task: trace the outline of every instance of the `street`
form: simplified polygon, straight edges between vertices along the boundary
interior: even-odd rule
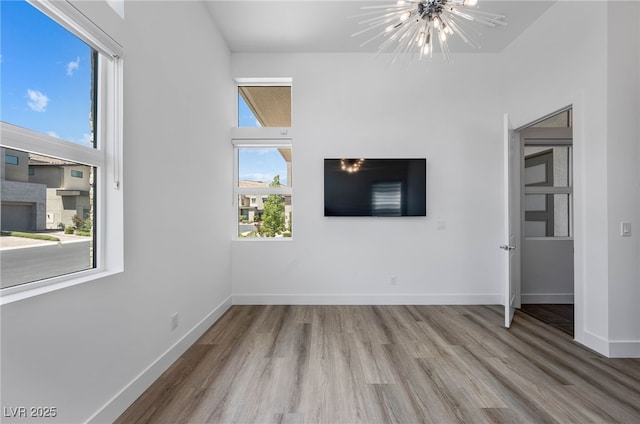
[[[52,242],[45,244],[9,249],[0,250],[0,287],[3,288],[78,271],[91,268],[90,251],[91,239],[60,243]]]

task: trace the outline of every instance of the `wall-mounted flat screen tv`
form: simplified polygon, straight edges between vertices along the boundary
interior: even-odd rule
[[[368,159],[364,158],[350,159],[324,159],[324,216],[375,216],[388,217],[411,216],[426,216],[426,158],[396,159]]]

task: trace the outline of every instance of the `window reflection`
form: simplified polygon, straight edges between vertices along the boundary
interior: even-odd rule
[[[402,198],[402,182],[381,182],[372,184],[372,215],[377,216],[401,216]]]

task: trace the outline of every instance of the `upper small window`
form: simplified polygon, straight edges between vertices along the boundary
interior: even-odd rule
[[[291,86],[238,85],[238,127],[291,127]]]
[[[83,172],[81,171],[75,170],[71,170],[71,176],[77,178],[83,178]]]
[[[6,154],[5,157],[5,163],[11,165],[19,165],[19,158],[16,156],[8,154]]]

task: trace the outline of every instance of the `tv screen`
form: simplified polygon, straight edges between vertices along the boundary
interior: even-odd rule
[[[426,158],[404,159],[346,159],[324,159],[324,216],[379,216],[386,217],[409,216],[426,216]]]

